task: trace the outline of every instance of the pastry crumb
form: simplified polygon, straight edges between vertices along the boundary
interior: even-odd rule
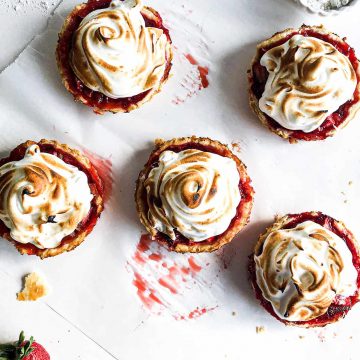
[[[300,335],[299,334],[299,339],[304,339],[305,337],[306,336]]]
[[[17,300],[20,301],[35,301],[42,297],[46,296],[48,292],[48,289],[44,281],[37,273],[34,272],[29,274],[25,277],[23,290],[17,294]]]
[[[265,327],[263,326],[256,326],[256,333],[259,334],[266,332],[265,331]]]
[[[236,316],[236,312],[234,310],[232,313],[232,316]]]
[[[232,142],[231,145],[232,151],[239,153],[241,152],[241,147],[239,143],[237,142]]]
[[[154,143],[156,147],[160,147],[165,141],[165,139],[161,138],[156,138],[154,142]]]
[[[349,181],[348,184],[350,186],[352,186],[353,185],[353,181]]]

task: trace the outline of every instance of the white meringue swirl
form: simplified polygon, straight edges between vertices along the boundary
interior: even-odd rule
[[[261,57],[260,64],[266,67],[269,74],[263,94],[259,101],[259,106],[261,110],[285,128],[291,130],[300,130],[307,133],[314,131],[321,126],[327,117],[333,113],[343,104],[352,99],[357,83],[356,74],[349,59],[329,43],[313,37],[305,37],[301,35],[295,35],[285,43],[269,50]]]
[[[114,99],[134,96],[159,85],[164,74],[170,49],[170,44],[163,30],[151,27],[146,27],[144,19],[141,13],[142,5],[140,0],[112,1],[109,8],[102,9],[93,11],[84,18],[74,35],[72,49],[70,55],[70,64],[77,77],[90,89],[100,92],[109,97]]]
[[[193,149],[189,149],[177,153],[170,151],[164,151],[159,157],[159,165],[151,170],[145,182],[145,187],[147,191],[147,199],[149,207],[148,217],[151,224],[159,231],[168,235],[171,239],[175,240],[175,229],[187,238],[195,242],[199,242],[222,233],[226,231],[231,221],[235,217],[237,208],[241,198],[239,187],[240,176],[235,161],[230,158],[211,153]]]
[[[81,221],[85,219],[89,212],[93,196],[91,193],[85,173],[73,166],[66,163],[56,156],[40,152],[39,145],[32,145],[27,150],[23,159],[7,163],[0,167],[0,218],[9,229],[11,237],[19,243],[35,245],[38,249],[48,249],[57,247],[63,238],[72,233]]]
[[[354,295],[357,288],[357,280],[358,274],[352,262],[352,255],[345,242],[335,234],[317,223],[310,221],[306,221],[291,229],[283,229],[271,232],[265,240],[260,254],[255,254],[256,274],[257,282],[265,299],[271,303],[276,314],[282,319],[289,321],[308,321],[325,314],[336,295],[347,296]]]

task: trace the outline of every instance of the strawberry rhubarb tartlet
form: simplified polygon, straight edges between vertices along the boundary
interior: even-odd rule
[[[269,130],[293,143],[302,140],[308,141],[323,140],[335,134],[337,130],[346,126],[360,108],[359,96],[360,92],[360,67],[353,48],[343,39],[320,26],[303,26],[298,29],[291,28],[278,33],[259,44],[248,75],[249,81],[249,96],[250,106],[261,121]]]
[[[156,145],[138,179],[135,195],[138,213],[142,223],[153,238],[173,251],[180,252],[210,252],[216,250],[232,240],[239,231],[248,223],[252,207],[254,192],[245,166],[237,156],[226,146],[217,141],[206,138],[186,137],[173,139],[169,141],[157,140]]]
[[[103,184],[95,168],[87,158],[80,152],[58,142],[44,139],[39,142],[27,141],[14,149],[7,158],[0,160],[0,236],[13,243],[21,254],[36,255],[42,258],[52,257],[67,251],[71,251],[83,242],[85,238],[93,229],[103,209]]]
[[[308,212],[304,213],[288,215],[278,219],[265,233],[260,236],[255,248],[254,254],[250,256],[249,270],[250,278],[256,297],[264,308],[273,316],[284,324],[303,327],[321,327],[335,322],[344,317],[359,300],[360,272],[360,254],[358,244],[352,233],[347,229],[343,223],[319,212]]]
[[[137,108],[149,100],[161,90],[162,86],[168,78],[172,63],[171,39],[168,30],[164,27],[162,19],[158,12],[151,8],[142,5],[141,0],[90,0],[87,2],[76,6],[66,19],[62,29],[60,33],[56,53],[58,67],[64,84],[67,90],[73,95],[75,100],[93,108],[94,112],[101,114],[108,111],[113,113],[128,112]]]

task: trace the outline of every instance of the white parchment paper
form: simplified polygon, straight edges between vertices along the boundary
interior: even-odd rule
[[[360,51],[360,40],[358,36],[358,11],[347,12],[346,17],[324,18],[309,14],[291,0],[250,1],[246,0],[212,0],[182,1],[150,0],[146,3],[159,10],[171,32],[175,47],[173,75],[161,93],[140,109],[129,114],[97,116],[86,106],[75,103],[63,87],[57,71],[54,55],[58,32],[66,15],[78,1],[64,0],[49,24],[48,30],[34,40],[16,61],[0,75],[0,153],[3,157],[13,148],[27,139],[53,138],[111,161],[114,182],[111,198],[95,230],[79,248],[70,253],[42,261],[33,257],[20,256],[7,241],[0,242],[0,327],[3,340],[14,339],[22,327],[46,342],[53,358],[62,360],[83,359],[258,359],[269,358],[316,359],[326,355],[328,359],[356,359],[360,333],[360,306],[355,307],[344,320],[323,330],[304,330],[287,328],[273,319],[257,304],[247,280],[247,259],[259,235],[273,220],[274,215],[313,210],[319,210],[342,220],[360,237],[359,211],[360,207],[360,117],[354,120],[334,138],[323,142],[290,144],[265,130],[248,108],[246,73],[257,43],[285,27],[324,23],[331,30],[348,38],[349,43]],[[143,255],[146,263],[136,262],[136,253],[142,229],[136,214],[133,197],[135,181],[152,148],[155,137],[169,138],[189,135],[207,136],[229,144],[235,143],[240,156],[247,165],[256,193],[255,204],[250,224],[232,243],[218,253],[193,256],[169,253],[153,242]],[[38,304],[17,303],[15,299],[22,275],[35,270],[44,274],[52,288],[51,294]],[[159,279],[169,274],[163,264],[187,268],[193,260],[197,267],[183,276],[175,275],[176,291],[159,284]],[[148,309],[140,300],[136,281],[138,272],[162,302]],[[209,68],[209,87],[201,88],[197,66],[188,61],[185,54],[191,54],[200,66]],[[71,339],[81,335],[84,342],[81,353]],[[262,325],[266,331],[257,335],[256,329]],[[150,260],[155,253],[161,261]]]

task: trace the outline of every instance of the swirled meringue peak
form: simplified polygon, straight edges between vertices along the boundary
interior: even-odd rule
[[[0,167],[0,218],[9,229],[12,239],[24,244],[30,243],[41,249],[55,248],[59,245],[62,239],[73,232],[81,221],[85,219],[89,212],[92,196],[85,173],[70,165],[54,155],[42,153],[37,145],[31,145],[27,150],[23,159],[7,163]]]
[[[189,149],[177,153],[167,150],[160,155],[159,165],[151,170],[145,182],[145,187],[147,191],[147,198],[149,209],[148,217],[153,226],[160,232],[167,234],[173,241],[176,237],[175,229],[189,240],[199,242],[225,232],[236,214],[237,207],[241,198],[239,187],[240,178],[235,161],[230,158],[211,153],[193,149]]]
[[[259,106],[261,110],[285,128],[291,130],[300,130],[307,133],[311,132],[320,127],[327,117],[333,113],[343,104],[352,98],[357,85],[356,74],[349,59],[329,43],[313,37],[305,37],[301,35],[295,35],[285,43],[268,50],[262,57],[260,61],[261,65],[266,67],[269,74],[263,94],[259,101]]]
[[[156,86],[160,83],[166,69],[167,57],[170,45],[163,30],[151,27],[146,27],[144,19],[141,13],[142,5],[140,0],[124,0],[111,1],[110,7],[93,11],[84,18],[74,34],[72,48],[70,55],[70,64],[75,74],[88,88],[100,92],[113,99],[135,96]]]
[[[315,222],[306,221],[291,229],[284,229],[275,231],[269,234],[264,243],[261,253],[255,256],[257,282],[265,299],[269,301],[278,317],[288,321],[308,321],[316,318],[326,313],[337,294],[345,297],[354,295],[357,288],[357,272],[352,262],[352,255],[345,242],[335,234]]]

